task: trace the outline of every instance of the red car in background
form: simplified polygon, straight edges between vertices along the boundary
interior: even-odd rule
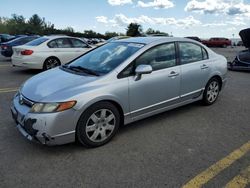
[[[232,43],[230,42],[232,41],[226,38],[211,38],[208,40],[203,40],[202,43],[207,46],[210,47],[222,47],[226,48],[227,46],[231,46]]]

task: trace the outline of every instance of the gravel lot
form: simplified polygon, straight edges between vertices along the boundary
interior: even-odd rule
[[[10,105],[14,92],[0,92],[0,187],[82,187],[180,187],[201,172],[250,140],[250,72],[234,72],[228,71],[228,82],[215,105],[205,107],[198,103],[189,105],[122,127],[116,137],[105,146],[93,149],[87,149],[73,143],[61,146],[49,147],[31,143],[24,138],[16,129],[9,110]],[[10,67],[10,62],[0,59],[0,90],[4,88],[18,88],[22,82],[40,71],[36,71]],[[205,187],[222,187],[243,169],[250,165],[250,153],[248,153],[235,162],[206,184]],[[213,49],[226,56],[229,62],[233,59],[236,53],[241,48]]]

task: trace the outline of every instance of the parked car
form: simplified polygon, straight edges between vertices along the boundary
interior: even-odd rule
[[[0,34],[0,43],[7,42],[15,38],[16,37],[8,34]]]
[[[29,35],[25,35],[21,34],[19,35],[15,35],[14,37],[16,38],[28,36]]]
[[[117,37],[113,37],[107,40],[106,42],[110,42],[118,40],[130,38],[130,36],[115,36]]]
[[[83,40],[85,43],[90,44],[91,44],[91,41],[87,38],[82,37],[82,38],[79,39]]]
[[[221,47],[225,48],[229,46],[231,46],[231,40],[230,40],[226,38],[212,38],[208,40],[203,40],[202,43],[207,46],[210,47]]]
[[[190,37],[185,37],[196,41],[197,41],[201,43],[202,43],[202,41],[199,37],[193,36],[188,36]]]
[[[250,70],[250,28],[248,29],[241,30],[239,34],[242,40],[243,44],[247,49],[239,52],[233,61],[228,63],[228,69],[233,70]]]
[[[18,46],[23,45],[29,42],[38,38],[40,37],[32,36],[25,36],[23,37],[19,37],[8,42],[2,43],[1,46],[1,54],[6,57],[11,57],[13,53],[13,49],[11,49],[15,46]]]
[[[244,46],[243,42],[242,41],[238,41],[237,44],[237,46]]]
[[[12,62],[13,66],[17,66],[30,68],[35,69],[43,69],[45,70],[53,68],[57,66],[65,64],[71,61],[91,49],[91,47],[81,39],[72,37],[64,36],[46,36],[39,38],[28,43],[22,46],[14,47],[13,50],[14,52],[12,58]]]
[[[12,114],[19,130],[27,139],[50,145],[61,144],[77,141],[89,147],[95,147],[100,146],[110,141],[117,132],[120,125],[129,123],[184,105],[201,100],[207,105],[213,104],[216,100],[226,81],[227,63],[225,58],[199,43],[188,39],[168,37],[140,37],[114,41],[94,49],[81,56],[70,63],[39,74],[26,81],[15,96],[11,108]]]

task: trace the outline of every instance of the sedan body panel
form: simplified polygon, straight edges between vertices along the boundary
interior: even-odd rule
[[[76,128],[79,120],[89,107],[101,101],[107,101],[113,104],[119,111],[123,121],[122,123],[126,124],[196,101],[201,100],[207,83],[212,77],[216,76],[220,78],[224,87],[226,80],[227,67],[225,58],[216,54],[208,48],[197,42],[187,39],[160,37],[146,37],[142,38],[131,38],[118,41],[112,44],[108,43],[77,59],[65,67],[56,68],[39,74],[26,81],[15,96],[11,107],[11,111],[21,133],[30,140],[37,140],[44,144],[53,145],[69,143],[75,141]],[[121,78],[119,76],[129,65],[133,64],[136,59],[150,49],[162,44],[179,41],[192,42],[207,50],[209,59],[182,65],[177,57],[175,66],[156,70],[140,75],[133,73]],[[109,48],[117,44],[119,48],[117,53],[125,49],[124,44],[137,50],[126,58],[122,62],[107,73],[94,75],[89,72],[80,73],[76,71],[70,70],[70,66],[82,58],[85,64],[89,58],[84,59],[87,55],[104,48]],[[39,112],[34,113],[32,109],[36,103],[58,103],[76,100],[76,104],[71,108],[64,111],[47,113]],[[164,63],[170,61],[159,59]],[[109,53],[111,57],[115,53]],[[93,64],[89,65],[93,68]],[[28,102],[22,102],[27,100]]]
[[[29,45],[29,43],[25,45],[18,46],[13,48],[13,52],[14,52],[11,58],[13,66],[26,67],[26,68],[39,69],[43,69],[43,67],[45,60],[51,57],[55,57],[59,60],[61,65],[63,65],[75,59],[90,50],[91,49],[86,43],[86,47],[79,48],[78,46],[77,48],[71,47],[54,47],[52,48],[48,46],[48,42],[49,43],[54,40],[61,39],[72,39],[70,38],[74,39],[81,40],[80,39],[69,37],[55,36],[52,36],[48,37],[43,37],[46,39],[43,43],[36,45]],[[24,50],[31,50],[34,52],[30,55],[22,55],[20,52]]]
[[[197,93],[198,93],[202,90],[203,90],[208,80],[208,77],[210,73],[210,69],[211,69],[208,61],[206,60],[198,62],[182,65],[181,66],[181,85],[180,94],[181,96],[185,96],[189,95],[192,96],[192,94]]]
[[[155,71],[150,74],[146,75],[142,75],[141,80],[137,80],[131,76],[129,79],[129,96],[131,116],[133,118],[138,115],[146,113],[158,105],[167,106],[170,101],[179,99],[180,83],[180,67],[176,66],[171,68]],[[176,73],[176,75],[171,75],[172,71]]]

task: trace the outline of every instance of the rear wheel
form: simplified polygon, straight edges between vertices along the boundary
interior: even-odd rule
[[[119,112],[115,106],[111,103],[107,102],[100,102],[93,105],[86,110],[81,116],[78,122],[76,130],[76,136],[79,142],[84,145],[88,147],[97,147],[103,145],[111,140],[114,136],[118,130],[120,123],[120,116]]]
[[[60,62],[57,58],[53,57],[49,57],[51,58],[46,59],[43,66],[43,70],[48,70],[54,68],[58,66],[60,66],[61,63]]]
[[[210,79],[205,88],[205,90],[203,94],[203,103],[206,105],[210,105],[214,103],[217,99],[219,95],[220,89],[220,83],[218,79],[217,78],[213,78],[211,79]]]

